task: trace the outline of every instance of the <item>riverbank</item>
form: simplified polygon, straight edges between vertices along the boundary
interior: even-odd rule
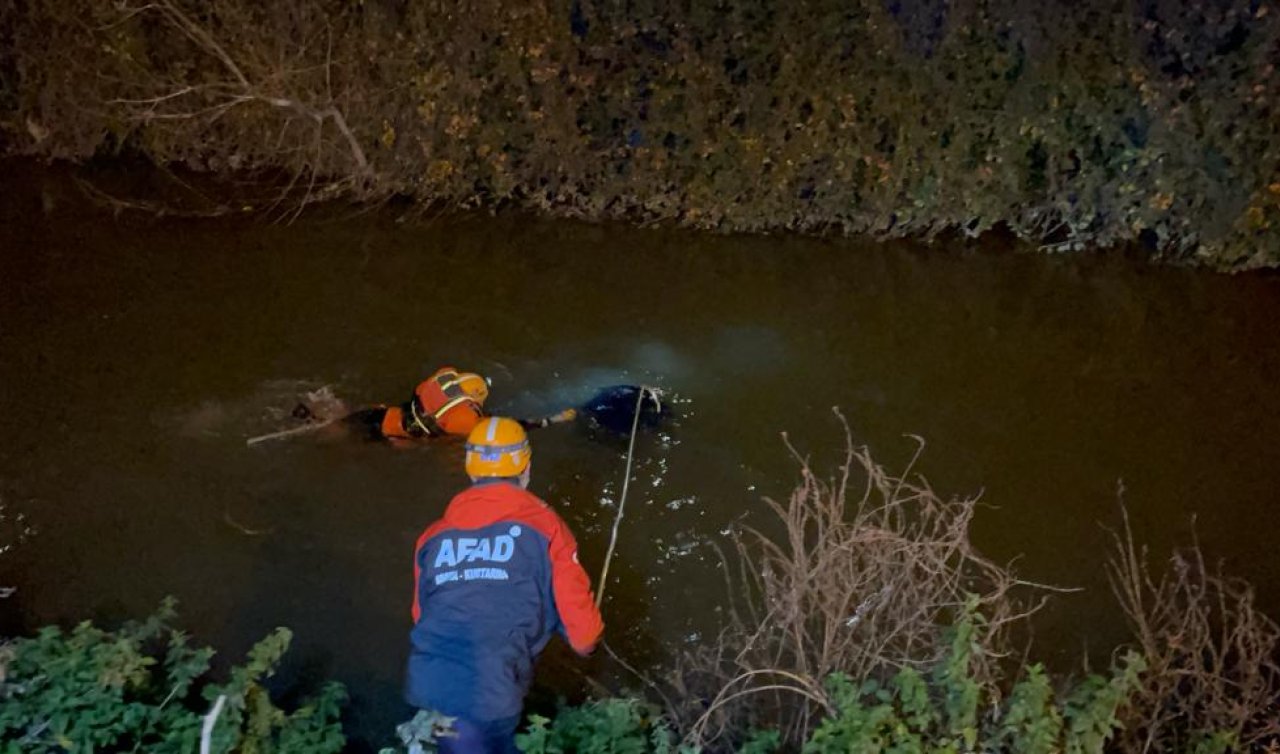
[[[467,4],[296,0],[267,7],[243,0],[206,4],[185,0],[112,4],[78,2],[9,4],[0,10],[0,144],[6,153],[78,161],[124,154],[218,176],[251,193],[255,209],[286,218],[299,206],[334,198],[373,203],[398,196],[435,210],[518,207],[553,216],[748,232],[840,233],[881,239],[973,236],[1000,228],[1052,252],[1132,244],[1157,259],[1233,270],[1280,265],[1280,139],[1273,110],[1280,88],[1280,15],[1251,0],[1209,6],[1118,6],[1098,0],[1025,9],[1022,3],[834,2],[779,8],[768,2],[682,9],[644,3],[629,10],[578,0]],[[215,202],[203,212],[238,211],[245,202]]]
[[[1030,580],[1085,589],[1048,605],[1038,616],[1037,655],[1053,673],[1070,673],[1086,651],[1099,669],[1130,632],[1111,599],[1102,560],[1120,478],[1137,528],[1159,558],[1187,538],[1191,514],[1205,552],[1226,555],[1228,570],[1253,582],[1262,611],[1280,613],[1280,585],[1270,517],[1280,479],[1280,396],[1273,388],[1280,369],[1280,280],[1264,274],[1214,275],[1102,254],[1067,256],[784,237],[733,236],[481,214],[399,223],[395,211],[352,214],[343,206],[320,207],[289,224],[230,217],[191,219],[99,211],[59,178],[43,197],[38,175],[0,189],[0,276],[11,295],[0,297],[0,401],[7,442],[0,444],[0,490],[7,519],[33,529],[23,546],[0,554],[1,585],[19,589],[0,605],[0,623],[12,636],[90,618],[107,627],[150,612],[166,594],[181,600],[185,625],[233,659],[278,625],[294,629],[294,643],[274,681],[285,686],[319,676],[343,679],[353,699],[344,719],[352,742],[373,741],[399,723],[411,552],[416,537],[467,480],[452,446],[393,453],[378,445],[304,440],[246,448],[245,439],[276,430],[304,393],[328,384],[349,405],[393,401],[442,362],[492,375],[494,410],[532,416],[585,400],[601,385],[639,381],[669,388],[677,416],[670,432],[640,438],[628,514],[608,586],[611,645],[638,668],[657,666],[674,646],[717,632],[724,581],[705,542],[739,519],[763,494],[785,499],[796,473],[778,437],[784,431],[817,461],[835,456],[842,437],[829,408],[841,405],[859,437],[898,469],[916,449],[904,431],[931,439],[919,468],[944,490],[991,490],[974,523],[974,544],[999,563],[1015,559]],[[604,558],[625,450],[576,425],[537,435],[534,487],[567,518],[589,564]],[[553,709],[557,695],[579,700],[596,669],[565,653],[549,653],[538,674],[536,709]],[[442,293],[440,279],[474,281]]]
[[[866,448],[849,446],[839,467],[828,477],[802,465],[800,482],[786,501],[764,501],[774,520],[735,528],[713,569],[723,569],[728,595],[719,633],[684,645],[667,672],[638,671],[610,647],[600,650],[630,674],[623,686],[598,690],[636,696],[600,698],[528,718],[518,741],[529,754],[606,751],[823,752],[925,750],[1047,752],[1171,752],[1203,754],[1269,750],[1280,742],[1280,626],[1255,608],[1252,587],[1207,567],[1199,549],[1180,549],[1167,564],[1149,563],[1122,510],[1107,558],[1118,608],[1127,615],[1134,632],[1101,675],[1077,667],[1069,676],[1053,677],[1025,648],[1031,622],[1054,588],[1021,580],[1009,567],[989,561],[974,548],[969,534],[978,497],[941,497],[917,474],[894,475],[872,459]],[[332,682],[312,698],[277,708],[269,682],[291,640],[291,632],[277,628],[218,682],[209,677],[211,649],[195,647],[175,627],[173,605],[167,601],[155,616],[108,633],[85,622],[69,633],[47,626],[34,637],[8,640],[0,649],[0,743],[49,754],[91,746],[100,750],[192,750],[201,738],[214,742],[214,751],[312,754],[340,751],[345,741],[337,718],[346,693]],[[380,741],[396,741],[388,729]]]

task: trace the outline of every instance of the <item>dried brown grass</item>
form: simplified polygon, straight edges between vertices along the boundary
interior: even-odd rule
[[[913,468],[924,442],[902,474],[895,475],[874,461],[867,448],[854,445],[846,424],[846,454],[834,477],[824,479],[791,447],[800,467],[800,481],[786,501],[765,500],[774,519],[763,527],[739,526],[730,533],[732,551],[720,555],[730,599],[726,625],[717,639],[685,650],[662,687],[646,678],[685,741],[709,751],[731,750],[749,730],[779,729],[785,749],[800,749],[820,719],[835,710],[823,682],[832,674],[883,680],[905,666],[927,671],[947,654],[947,630],[971,600],[977,600],[976,646],[970,672],[998,706],[1003,670],[1016,670],[1021,657],[1007,657],[1015,635],[1010,629],[1033,614],[1054,587],[1024,581],[975,550],[968,535],[979,497],[941,498]],[[1174,553],[1164,569],[1149,568],[1147,549],[1136,546],[1126,512],[1106,565],[1115,596],[1133,628],[1133,643],[1147,662],[1138,687],[1119,709],[1121,728],[1108,743],[1109,752],[1280,752],[1280,626],[1257,609],[1251,585],[1207,565],[1198,543]]]
[[[1114,551],[1107,567],[1113,590],[1130,623],[1136,643],[1149,664],[1141,686],[1128,708],[1115,747],[1126,752],[1220,750],[1205,746],[1212,735],[1232,751],[1280,751],[1280,626],[1257,609],[1250,584],[1224,575],[1220,565],[1209,568],[1197,544],[1172,554],[1168,566],[1157,576],[1152,576],[1146,548],[1135,546],[1127,514],[1123,513],[1123,529],[1113,533]]]
[[[1028,584],[974,550],[968,533],[979,497],[942,499],[910,466],[898,476],[874,462],[867,448],[854,445],[846,424],[846,456],[834,478],[822,479],[797,453],[802,478],[786,502],[766,500],[784,534],[776,539],[754,527],[742,527],[731,535],[737,558],[721,557],[731,600],[728,622],[718,641],[687,651],[669,678],[678,699],[688,700],[670,712],[689,742],[713,748],[726,744],[734,733],[765,727],[778,727],[788,745],[800,745],[830,705],[822,680],[838,671],[855,678],[884,677],[907,665],[927,669],[946,653],[945,631],[971,595],[976,596],[983,620],[977,638],[983,650],[975,657],[974,670],[978,681],[995,681],[998,659],[1008,650],[1008,627],[1035,611],[1013,596],[1015,588]]]

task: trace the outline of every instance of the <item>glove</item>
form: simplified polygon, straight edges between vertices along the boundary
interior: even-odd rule
[[[576,408],[568,408],[548,418],[547,422],[551,424],[568,422],[574,420],[578,413]]]

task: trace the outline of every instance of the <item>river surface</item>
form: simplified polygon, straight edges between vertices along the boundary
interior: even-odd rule
[[[917,467],[944,494],[986,491],[974,534],[980,549],[1032,580],[1085,589],[1055,598],[1037,620],[1035,653],[1065,668],[1124,639],[1126,629],[1107,589],[1102,563],[1121,483],[1137,534],[1159,559],[1196,534],[1208,555],[1256,585],[1263,609],[1280,616],[1280,560],[1275,556],[1280,475],[1280,279],[1157,268],[1115,255],[1062,257],[992,250],[695,234],[488,216],[397,222],[393,212],[329,209],[284,225],[244,219],[182,220],[110,215],[78,202],[64,181],[24,166],[0,165],[0,583],[18,590],[0,603],[0,627],[11,633],[90,617],[110,622],[146,614],[167,594],[180,599],[181,625],[234,660],[275,625],[290,626],[296,641],[278,684],[285,689],[325,675],[346,682],[354,697],[346,716],[358,748],[380,743],[405,712],[398,697],[407,646],[413,541],[465,482],[457,443],[401,449],[341,438],[298,437],[246,447],[248,437],[292,426],[288,413],[307,391],[326,386],[353,405],[399,401],[438,364],[478,370],[493,378],[492,410],[532,415],[585,399],[597,387],[617,382],[656,383],[667,390],[678,417],[662,431],[643,435],[605,605],[608,636],[640,665],[713,630],[724,586],[705,541],[739,518],[764,521],[761,495],[785,496],[798,475],[779,433],[831,472],[844,438],[831,408],[838,405],[881,463],[899,469],[916,451],[910,433],[929,443]],[[593,579],[603,558],[623,471],[625,442],[580,425],[536,432],[533,489],[556,507],[576,532]],[[612,682],[608,657],[579,662],[556,648],[541,663],[535,700],[581,692],[585,676]]]

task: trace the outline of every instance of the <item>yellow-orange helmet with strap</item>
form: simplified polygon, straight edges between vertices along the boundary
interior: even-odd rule
[[[489,396],[489,388],[487,380],[477,373],[463,372],[455,374],[450,382],[443,385],[447,394],[454,387],[482,406]]]
[[[525,430],[516,420],[503,417],[490,417],[482,420],[469,434],[466,445],[465,469],[469,476],[480,478],[492,478],[517,477],[527,469],[531,461],[531,447]]]

